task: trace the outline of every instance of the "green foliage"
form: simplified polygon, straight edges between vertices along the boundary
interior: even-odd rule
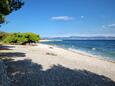
[[[6,16],[13,12],[14,11],[15,11],[21,8],[24,4],[22,0],[0,0],[0,24],[4,23],[5,21],[5,16]]]
[[[4,41],[5,43],[14,44],[21,44],[34,43],[39,42],[40,38],[39,35],[29,32],[25,33],[14,33],[10,34],[7,38],[6,37]]]
[[[27,34],[26,32],[24,36],[26,36],[24,37],[28,39],[28,42],[32,42],[32,41],[36,42],[40,39],[39,35],[29,32],[27,32]]]
[[[2,32],[4,31],[0,31],[0,41],[3,41],[9,34],[10,33]]]
[[[0,24],[5,22],[5,18],[1,13],[0,16]]]

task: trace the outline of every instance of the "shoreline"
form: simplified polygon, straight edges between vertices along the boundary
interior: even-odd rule
[[[112,61],[112,59],[107,59],[106,57],[97,55],[94,55],[90,53],[80,50],[76,49],[71,49],[73,48],[70,49],[62,47],[57,45],[47,44],[39,43],[41,44],[50,46],[64,49],[65,50],[75,53],[88,56],[89,57],[95,58],[101,60],[109,62],[115,63],[115,61]],[[45,42],[46,42],[46,41],[45,40]]]
[[[76,51],[74,51],[67,49],[68,50],[75,53],[83,54],[88,56],[94,58],[105,61],[115,63],[115,61],[110,60],[112,59],[107,59],[106,57],[97,55],[94,55],[90,53],[76,49],[74,50]],[[60,48],[61,48],[61,47],[60,46]]]
[[[100,75],[105,76],[115,81],[115,63],[108,61],[103,60],[95,57],[94,56],[90,56],[84,53],[75,52],[69,51],[71,50],[64,49],[60,47],[46,44],[39,43],[39,44],[36,45],[38,46],[31,46],[15,45],[6,45],[9,46],[13,46],[15,47],[11,47],[11,52],[13,49],[13,52],[17,52],[25,54],[25,56],[24,57],[18,56],[20,57],[14,57],[12,58],[16,61],[27,59],[29,59],[34,63],[36,63],[42,65],[43,70],[47,70],[51,68],[52,66],[56,65],[60,65],[73,70],[73,69],[78,70],[86,70],[94,73]]]
[[[53,40],[43,39],[38,42],[45,42],[56,41],[63,41],[61,40]]]
[[[48,44],[42,44],[42,43],[40,43],[40,46],[45,46],[49,48],[52,47],[53,49],[50,50],[55,50],[54,52],[56,52],[57,54],[59,53],[57,53],[58,52],[57,49],[59,49],[59,52],[60,52],[59,54],[61,53],[63,56],[66,55],[63,53],[63,49],[65,51],[66,54],[69,53],[67,56],[65,56],[66,59],[72,60],[77,62],[77,59],[79,60],[83,60],[83,66],[85,62],[86,62],[85,66],[88,66],[86,69],[96,73],[98,73],[98,71],[101,71],[102,72],[102,74],[101,73],[99,73],[100,75],[105,75],[103,74],[106,71],[110,72],[109,70],[113,70],[113,71],[111,71],[112,74],[112,77],[111,74],[110,75],[112,78],[113,76],[115,76],[115,70],[112,69],[115,68],[115,62],[109,61],[104,59],[100,59],[104,57],[101,57],[100,58],[94,55],[91,55],[91,54],[82,51],[77,50],[78,52],[76,52],[63,48],[59,46],[56,46],[56,45],[48,45]],[[73,55],[73,58],[69,58],[67,56],[69,56],[69,54],[71,54],[70,56],[72,57],[72,54],[75,54]],[[92,71],[93,69],[92,66],[94,66],[94,71]],[[89,69],[90,68],[89,66],[91,65],[91,70]],[[95,67],[97,68],[97,70],[95,70]],[[99,70],[100,68],[102,68],[102,70]],[[80,61],[79,64],[82,64]],[[113,80],[115,81],[115,77],[114,78]],[[98,67],[101,67],[98,69]],[[60,52],[61,50],[62,52]],[[84,69],[84,66],[83,69]],[[79,57],[77,58],[77,57]],[[99,65],[99,64],[101,64]],[[79,69],[79,67],[78,68]],[[80,69],[82,69],[80,68]],[[105,68],[103,69],[103,68]],[[108,70],[108,69],[110,69]],[[62,53],[63,53],[63,54]],[[87,62],[88,62],[88,63]],[[91,64],[92,64],[92,65]],[[95,65],[95,66],[94,66]],[[106,66],[105,66],[106,65]],[[114,72],[113,72],[114,71]],[[106,75],[106,74],[105,74]]]

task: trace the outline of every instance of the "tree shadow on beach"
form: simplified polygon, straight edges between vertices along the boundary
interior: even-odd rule
[[[9,51],[14,49],[11,49],[15,47],[15,46],[1,45],[0,45],[0,50],[2,50],[4,52],[0,52],[0,58],[9,58],[9,59],[13,57],[25,57],[26,56],[25,53],[19,52],[13,52]],[[4,50],[5,50],[6,51],[4,51]]]
[[[2,45],[0,43],[0,50],[13,50],[10,48],[14,48],[14,46]]]
[[[6,65],[3,63],[13,61],[14,59],[15,58],[20,57],[18,58],[23,57],[27,56],[25,54],[25,53],[20,52],[16,52],[12,51],[13,49],[14,47],[15,49],[15,46],[1,45],[0,43],[0,86],[11,86],[7,84],[10,82],[9,81],[9,79],[7,77],[7,70],[6,70],[8,65]]]
[[[43,70],[42,65],[34,63],[30,60],[24,59],[26,60],[16,61],[8,61],[4,64],[8,65],[7,70],[8,75],[11,80],[10,79],[10,83],[11,85],[9,86],[115,86],[115,82],[108,78],[104,76],[100,75],[98,75],[89,71],[85,70],[79,70],[75,69],[75,70],[67,68],[61,65],[55,65],[50,68],[51,69]]]
[[[0,55],[0,57],[4,58],[7,57],[12,57],[10,58],[15,57],[25,57],[25,53],[19,52],[1,52]]]

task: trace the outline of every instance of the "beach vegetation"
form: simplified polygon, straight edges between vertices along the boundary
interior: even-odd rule
[[[0,42],[4,40],[4,39],[10,34],[2,31],[1,31],[0,32]]]
[[[36,43],[39,42],[40,38],[41,37],[37,34],[30,32],[23,33],[17,32],[19,33],[11,33],[4,39],[4,43],[11,44],[16,44],[23,45],[32,43]]]

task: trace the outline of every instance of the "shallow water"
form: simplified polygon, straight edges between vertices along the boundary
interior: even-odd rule
[[[115,40],[64,40],[60,41],[55,41],[43,42],[41,43],[55,45],[71,50],[75,50],[73,51],[78,50],[84,51],[93,55],[94,55],[100,56],[107,60],[115,61]]]

